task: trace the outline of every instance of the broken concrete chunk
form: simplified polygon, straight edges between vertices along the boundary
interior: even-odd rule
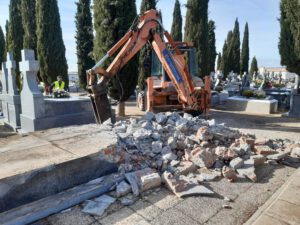
[[[197,132],[196,136],[199,140],[204,141],[208,141],[214,138],[213,137],[213,136],[209,131],[208,127],[200,127]]]
[[[164,182],[170,191],[171,191],[177,196],[181,198],[181,197],[197,195],[212,195],[215,193],[202,185],[200,185],[194,181],[189,182],[186,180],[190,180],[188,178],[178,177],[173,176],[172,174],[166,171],[165,171],[162,176]]]
[[[157,153],[157,154],[162,152],[163,148],[162,149],[163,143],[160,141],[154,141],[156,142],[152,142],[152,151],[153,153]]]
[[[231,182],[235,182],[237,179],[237,175],[234,169],[230,168],[226,166],[225,166],[222,168],[222,172],[223,176]]]
[[[169,137],[167,141],[168,146],[170,146],[170,148],[174,150],[175,148],[176,150],[177,145],[176,141],[174,137]]]
[[[177,166],[176,171],[175,173],[179,175],[189,175],[187,174],[192,173],[196,171],[197,170],[197,166],[192,162],[188,161],[181,161],[179,165]]]
[[[185,113],[184,112],[183,118],[185,119],[192,120],[194,118],[191,114]]]
[[[140,189],[142,192],[148,190],[159,187],[161,184],[161,178],[159,174],[157,173],[153,173],[151,174],[145,175],[141,177],[140,188]]]
[[[242,168],[238,169],[237,170],[238,173],[243,176],[250,179],[251,181],[256,182],[257,180],[257,178],[255,172],[254,161],[253,159],[249,159],[249,160],[244,161],[244,166]]]
[[[162,157],[163,160],[168,161],[176,160],[177,158],[177,157],[174,153],[170,152],[170,153],[163,154]]]
[[[164,113],[157,113],[159,114],[155,114],[155,118],[157,122],[158,123],[162,125],[165,124],[168,118],[165,114],[164,116]]]
[[[257,145],[259,146],[255,146],[255,152],[258,154],[265,155],[276,154],[277,152],[269,147],[270,146],[264,145]]]
[[[254,163],[255,166],[262,165],[265,163],[266,159],[266,157],[262,155],[253,155],[252,157],[251,155],[251,159],[255,162]]]
[[[286,158],[288,156],[288,152],[280,152],[276,154],[268,155],[267,158],[269,160],[280,160]]]
[[[143,117],[144,120],[151,121],[154,119],[155,115],[153,112],[146,112],[144,116]]]
[[[137,139],[145,139],[151,137],[152,133],[152,131],[151,130],[147,130],[147,129],[142,128],[140,129],[139,129],[135,132],[133,133],[133,137]]]
[[[291,154],[292,157],[300,157],[300,147],[295,147],[297,148],[292,149]]]
[[[136,196],[138,196],[142,190],[141,191],[142,184],[141,177],[145,176],[146,175],[153,174],[153,170],[149,168],[147,168],[145,169],[129,173],[126,173],[125,176],[127,180],[130,184],[132,189],[133,194]]]
[[[216,159],[213,154],[213,153],[208,150],[199,148],[195,148],[191,153],[190,160],[191,161],[199,167],[205,167],[209,168],[212,167]]]
[[[82,212],[97,216],[102,216],[105,212],[105,211],[110,205],[116,201],[116,199],[111,197],[107,195],[103,195],[98,198],[97,197],[94,201],[90,200],[87,201],[88,203],[84,208],[82,211]]]
[[[126,195],[131,191],[131,187],[126,181],[122,181],[121,183],[117,185],[116,190],[116,195],[117,197],[121,197]]]
[[[235,158],[230,161],[230,165],[233,169],[237,169],[241,168],[244,164],[244,160],[242,158],[236,157],[238,158]]]

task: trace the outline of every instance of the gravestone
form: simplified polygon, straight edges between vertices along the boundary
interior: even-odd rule
[[[2,103],[3,113],[5,118],[4,123],[8,126],[14,129],[16,129],[20,128],[20,119],[21,107],[20,96],[17,89],[16,82],[16,74],[15,76],[16,68],[16,63],[13,58],[13,54],[8,52],[7,57],[8,60],[7,63],[3,63],[3,74],[2,79],[3,89],[3,93],[1,99],[2,99]]]
[[[287,116],[292,117],[300,117],[300,101],[299,84],[299,76],[296,75],[294,90],[293,89],[291,95],[292,93],[290,104],[290,110],[287,114]]]
[[[2,66],[1,84],[2,86],[0,96],[0,111],[2,112],[1,115],[2,115],[4,111],[5,111],[7,115],[7,106],[6,97],[8,93],[8,85],[7,80],[8,72],[6,67],[6,63],[4,62],[3,61]],[[8,122],[7,118],[5,116],[4,118],[5,122]]]

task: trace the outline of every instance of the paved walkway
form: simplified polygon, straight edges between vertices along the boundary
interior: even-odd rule
[[[276,225],[291,224],[293,225],[300,224],[300,169],[298,169],[284,185],[264,204],[249,220],[245,225]]]

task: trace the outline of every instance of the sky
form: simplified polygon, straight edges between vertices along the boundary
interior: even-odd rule
[[[259,66],[270,67],[276,67],[280,66],[280,58],[278,50],[278,44],[280,28],[278,20],[279,16],[280,16],[279,5],[280,0],[210,0],[209,5],[209,19],[214,20],[216,24],[216,42],[217,52],[221,52],[228,31],[233,29],[235,19],[238,18],[240,24],[241,42],[242,42],[245,23],[248,22],[249,26],[250,40],[250,59],[256,56]],[[77,65],[75,37],[75,24],[74,19],[76,11],[75,0],[58,0],[61,19],[61,25],[63,33],[63,38],[66,48],[66,56],[69,67],[69,71],[77,71]],[[162,10],[164,27],[170,32],[172,23],[172,16],[175,0],[159,0],[157,9]],[[9,0],[0,0],[0,25],[5,33],[5,22],[9,16],[8,14]],[[180,0],[183,18],[183,27],[185,22],[186,9],[184,5],[188,0]],[[138,12],[139,11],[141,0],[136,0]]]

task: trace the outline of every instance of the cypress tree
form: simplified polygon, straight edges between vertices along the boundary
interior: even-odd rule
[[[138,82],[139,90],[144,90],[145,88],[145,82],[147,78],[151,76],[151,51],[152,53],[151,46],[148,44],[140,51],[139,56],[139,65],[138,74],[139,74],[138,78]],[[156,0],[142,0],[141,4],[140,13],[141,15],[145,13],[147,11],[151,9],[156,9]]]
[[[209,0],[187,0],[187,9],[185,29],[185,41],[192,41],[197,51],[198,60],[199,66],[199,77],[203,77],[209,74],[208,59],[208,4]]]
[[[65,55],[65,51],[66,51],[62,36],[62,32],[60,24],[60,18],[57,0],[36,0],[36,15],[37,37],[37,47],[38,57],[40,64],[40,74],[43,82],[47,85],[55,81],[57,76],[60,75],[62,76],[66,86],[67,88],[69,83],[68,74],[68,68],[67,61]]]
[[[217,54],[216,49],[216,45],[215,28],[216,28],[215,23],[214,21],[210,20],[208,24],[208,64],[209,72],[214,72],[215,70],[215,63]]]
[[[219,52],[217,62],[217,70],[221,70],[221,68],[222,56],[221,52]]]
[[[236,19],[234,29],[232,33],[232,37],[229,43],[229,40],[227,40],[229,44],[229,61],[231,61],[230,66],[230,72],[231,70],[235,73],[239,74],[240,72],[240,37],[239,24],[238,19]]]
[[[221,69],[224,75],[224,78],[225,80],[228,75],[230,71],[229,72],[228,59],[228,47],[227,40],[225,40],[223,47],[222,59],[221,60],[221,65],[220,69]]]
[[[94,60],[92,59],[93,43],[93,30],[92,17],[90,8],[91,0],[79,0],[79,2],[76,2],[77,8],[77,12],[75,17],[76,29],[76,33],[77,55],[78,73],[80,85],[82,88],[86,88],[87,84],[86,75],[86,71],[91,68],[92,68],[94,64]]]
[[[254,56],[251,63],[250,74],[251,75],[255,75],[253,74],[258,72],[258,63],[256,57]]]
[[[21,0],[22,21],[23,29],[24,29],[23,46],[24,49],[31,49],[35,51],[35,56],[37,56],[37,46],[36,27],[36,14],[35,9],[36,1],[34,0]]]
[[[23,39],[24,31],[22,25],[21,4],[21,0],[10,0],[9,9],[9,20],[8,33],[9,31],[8,38],[9,38],[8,43],[8,50],[13,53],[14,59],[16,62],[16,83],[19,90],[21,89],[20,75],[19,68],[19,63],[21,60],[21,51],[23,47]]]
[[[117,0],[113,3],[109,0],[94,0],[94,22],[96,33],[94,49],[97,60],[103,57],[111,47],[113,47],[127,32],[137,14],[135,0]],[[124,102],[133,94],[137,84],[138,64],[137,57],[134,57],[121,71],[112,78],[109,84],[109,95],[116,100],[120,100],[119,109],[119,115],[123,117],[125,113],[124,110],[125,106]]]
[[[248,74],[249,68],[249,32],[248,23],[246,23],[244,33],[243,41],[242,45],[241,58],[241,74],[244,74],[242,73],[247,72]]]
[[[9,42],[11,39],[9,36],[9,22],[10,21],[6,20],[5,29],[5,61],[6,59],[7,53],[9,50]]]
[[[5,39],[3,31],[1,25],[0,28],[0,70],[2,70],[2,62],[4,62],[5,58]]]
[[[280,35],[279,46],[279,50],[281,57],[281,64],[286,66],[289,71],[297,73],[300,76],[300,36],[300,24],[299,26],[300,18],[300,2],[296,0],[281,0],[280,9],[281,12],[280,23],[281,30]]]
[[[182,41],[182,18],[180,4],[179,0],[176,0],[175,3],[173,15],[173,21],[171,30],[171,34],[172,38],[176,41]]]

